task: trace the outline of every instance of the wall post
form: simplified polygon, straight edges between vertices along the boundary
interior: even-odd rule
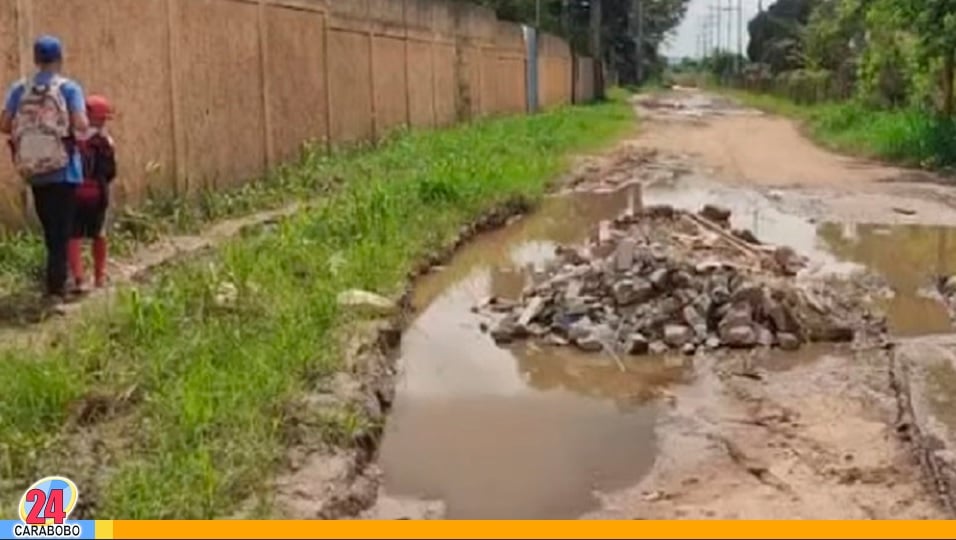
[[[259,0],[258,13],[259,47],[261,88],[261,94],[263,110],[263,117],[264,135],[263,139],[265,159],[265,166],[267,170],[276,165],[276,161],[272,125],[271,99],[268,54],[268,25],[266,19],[266,0]]]
[[[181,196],[188,194],[191,190],[186,154],[185,141],[185,132],[182,125],[179,83],[179,72],[177,68],[180,63],[178,15],[177,0],[166,0],[168,61],[170,70],[169,107],[170,112],[174,157],[173,170],[175,186],[174,192]]]

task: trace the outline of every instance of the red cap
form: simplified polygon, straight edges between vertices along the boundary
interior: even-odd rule
[[[108,120],[112,118],[113,112],[112,106],[106,97],[98,95],[92,95],[87,98],[86,104],[88,117],[93,120]]]

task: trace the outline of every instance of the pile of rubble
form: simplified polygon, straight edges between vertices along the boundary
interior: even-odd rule
[[[486,328],[499,345],[530,337],[555,346],[575,346],[586,351],[634,354],[659,354],[675,349],[691,355],[700,349],[771,347],[794,350],[811,341],[852,341],[856,309],[823,288],[812,289],[792,278],[806,262],[790,249],[759,245],[752,234],[729,229],[730,211],[708,205],[698,215],[663,206],[655,206],[601,225],[596,237],[581,248],[559,247],[553,261],[545,268],[535,270],[520,300],[491,299],[474,309],[493,313],[498,321]]]

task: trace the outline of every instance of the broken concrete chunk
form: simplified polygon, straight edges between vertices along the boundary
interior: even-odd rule
[[[671,347],[678,348],[683,346],[691,341],[694,336],[693,331],[689,327],[682,325],[667,325],[664,329],[664,342]]]
[[[579,298],[574,298],[565,304],[564,309],[565,314],[572,317],[577,317],[585,315],[590,311],[590,307],[588,303],[585,299],[578,297]]]
[[[586,352],[599,352],[604,348],[600,339],[595,334],[590,334],[579,339],[574,340],[575,345],[580,349]]]
[[[757,342],[758,337],[754,329],[751,325],[738,325],[727,327],[721,330],[720,335],[722,343],[730,347],[737,348],[746,348],[754,346]]]
[[[636,241],[631,238],[625,238],[619,242],[614,254],[616,270],[620,272],[630,270],[634,264],[635,260]]]
[[[671,281],[675,287],[682,288],[689,288],[694,286],[695,282],[693,276],[688,272],[683,270],[679,270],[674,272],[671,278]]]
[[[397,305],[392,301],[380,295],[362,290],[354,289],[345,291],[339,294],[337,298],[338,305],[354,312],[360,313],[367,316],[387,316],[397,312]]]
[[[616,303],[620,306],[626,306],[645,301],[651,298],[654,293],[653,287],[645,280],[638,278],[636,279],[623,279],[616,282],[613,287],[613,292]]]
[[[518,320],[518,325],[526,327],[541,313],[545,306],[545,298],[538,296],[532,298],[522,312]]]
[[[611,225],[612,225],[611,221],[606,220],[602,220],[599,224],[598,237],[598,244],[604,244],[609,242],[612,240]]]
[[[777,340],[781,349],[789,351],[798,350],[801,346],[801,340],[796,335],[789,333],[779,333],[777,336]]]
[[[775,249],[773,253],[773,257],[781,273],[788,276],[795,276],[804,266],[804,260],[796,254],[794,250],[787,246],[780,246]]]
[[[583,281],[576,279],[570,282],[567,289],[565,293],[565,299],[575,299],[579,297],[583,288]]]
[[[530,336],[542,337],[548,334],[549,329],[539,324],[535,323],[528,325],[520,325],[520,322],[518,327],[525,326]]]
[[[650,348],[650,344],[647,338],[642,333],[634,333],[629,336],[625,344],[625,348],[628,354],[635,355],[643,355],[648,353]]]
[[[649,278],[652,285],[655,289],[662,291],[666,290],[668,288],[670,271],[666,268],[658,268],[652,272]]]
[[[764,291],[762,286],[751,282],[743,282],[736,287],[731,296],[731,301],[735,303],[747,302],[751,309],[756,309],[762,305],[765,296]]]
[[[720,329],[743,326],[750,326],[752,322],[752,311],[748,303],[738,303],[731,306],[728,312],[724,315],[719,324]]]
[[[570,342],[566,339],[554,333],[550,333],[545,336],[544,340],[545,344],[553,346],[567,346]]]
[[[764,347],[770,347],[774,345],[775,339],[774,334],[770,330],[763,326],[756,326],[757,342],[758,344]]]
[[[590,321],[582,320],[573,324],[569,329],[567,338],[574,342],[585,338],[591,335],[593,330]]]
[[[662,353],[671,349],[688,353],[727,347],[752,347],[759,344],[790,349],[805,341],[851,339],[857,322],[855,302],[837,301],[827,284],[780,279],[780,266],[793,269],[803,259],[788,248],[764,247],[740,250],[742,245],[709,224],[728,220],[730,211],[711,204],[701,212],[709,219],[680,220],[672,223],[648,219],[648,213],[602,223],[597,238],[589,237],[587,247],[557,247],[555,259],[532,269],[534,282],[527,281],[519,304],[502,299],[479,309],[478,313],[495,311],[506,315],[490,332],[502,344],[531,334],[540,344],[573,345],[592,353],[610,347],[631,354]],[[956,276],[940,278],[935,285],[944,295],[956,298]],[[683,211],[650,209],[651,215],[688,215]]]
[[[519,332],[518,330],[517,317],[509,316],[500,320],[491,331],[490,334],[497,344],[502,345],[512,343],[518,336]]]
[[[650,354],[655,355],[660,355],[665,353],[670,349],[664,342],[660,341],[652,341],[649,347]]]
[[[774,328],[777,332],[791,333],[797,329],[797,324],[789,310],[781,303],[768,297],[765,301],[763,310],[766,317],[768,317]]]

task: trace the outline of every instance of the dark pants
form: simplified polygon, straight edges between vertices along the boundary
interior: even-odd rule
[[[73,231],[74,217],[76,207],[75,194],[75,185],[63,183],[57,183],[32,187],[36,212],[43,228],[47,253],[46,276],[46,290],[47,294],[64,295],[68,277],[67,248]]]

